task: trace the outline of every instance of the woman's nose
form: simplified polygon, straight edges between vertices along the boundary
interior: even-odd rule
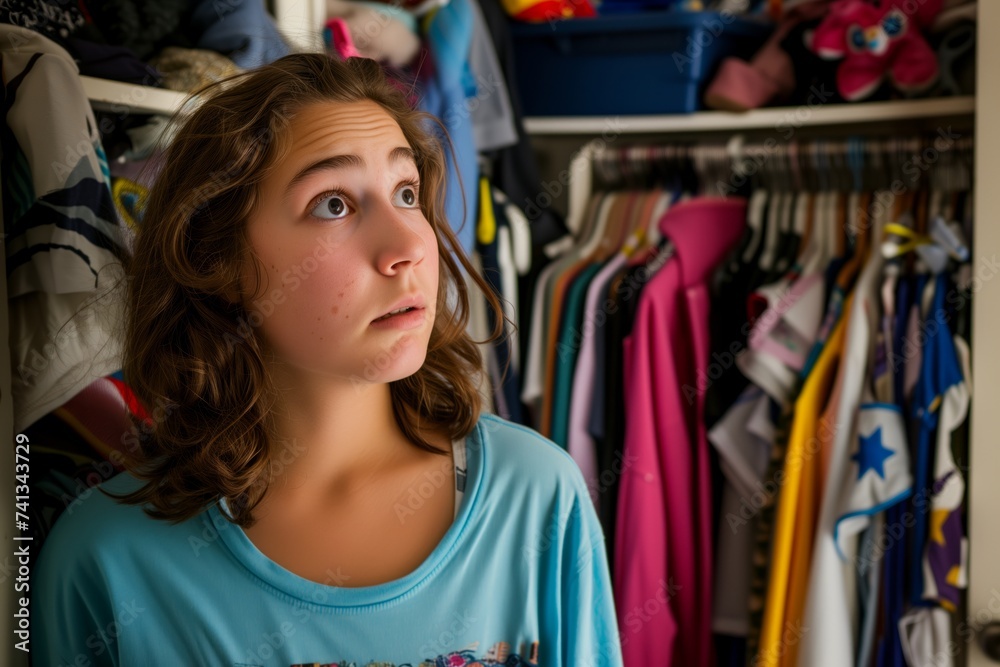
[[[375,261],[379,271],[386,275],[394,275],[406,267],[418,264],[424,257],[428,250],[425,238],[420,232],[417,225],[429,225],[418,209],[400,209],[388,202],[383,202],[370,212],[374,219],[370,226],[373,231],[376,247]]]

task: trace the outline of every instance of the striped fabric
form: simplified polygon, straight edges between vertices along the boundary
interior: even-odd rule
[[[122,257],[122,233],[111,197],[109,171],[96,123],[79,78],[77,66],[67,52],[49,39],[24,28],[0,25],[4,87],[3,110],[5,121],[2,133],[3,206],[7,278],[10,298],[38,290],[56,294],[97,290],[100,270]]]
[[[40,34],[18,26],[0,25],[0,49],[4,94],[1,102],[5,121],[0,128],[0,172],[2,176],[3,239],[11,323],[12,389],[17,432],[63,404],[95,380],[121,368],[120,347],[112,337],[120,322],[119,298],[100,298],[119,281],[130,233],[120,224],[111,195],[109,170],[97,125],[81,83],[76,64],[64,49]]]

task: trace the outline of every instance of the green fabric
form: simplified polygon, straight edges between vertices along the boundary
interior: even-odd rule
[[[582,342],[584,326],[594,326],[583,322],[584,312],[587,290],[593,278],[603,267],[603,263],[597,262],[586,267],[575,277],[566,292],[563,323],[559,332],[556,351],[551,432],[551,439],[565,449],[568,447],[568,432],[571,397],[571,387],[578,353]]]

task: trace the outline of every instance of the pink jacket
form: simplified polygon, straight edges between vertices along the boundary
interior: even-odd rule
[[[712,509],[707,437],[702,412],[709,351],[709,296],[707,283],[713,271],[742,235],[746,217],[746,199],[698,199],[675,205],[660,219],[660,230],[674,243],[675,254],[649,281],[642,292],[632,333],[624,340],[626,426],[624,459],[632,462],[623,472],[618,497],[613,579],[625,667],[711,665],[715,662],[711,646]]]

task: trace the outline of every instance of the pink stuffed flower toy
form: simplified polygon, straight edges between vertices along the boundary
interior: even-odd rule
[[[941,9],[943,0],[848,0],[843,0],[830,9],[830,13],[815,30],[811,48],[820,57],[828,59],[844,59],[837,72],[837,89],[846,100],[855,101],[871,95],[888,75],[894,87],[905,93],[914,93],[927,89],[936,81],[939,71],[936,55],[924,38],[921,30],[929,26]]]

